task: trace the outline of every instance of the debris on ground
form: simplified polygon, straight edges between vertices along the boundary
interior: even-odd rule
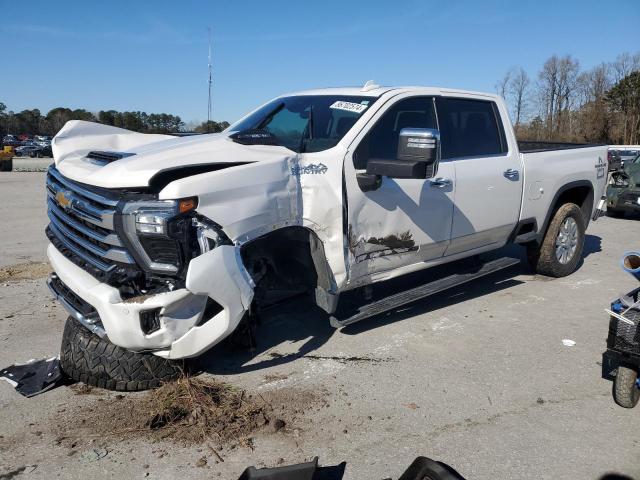
[[[252,435],[261,432],[268,434],[285,434],[289,432],[289,427],[301,419],[303,413],[312,407],[326,404],[323,393],[309,392],[297,389],[281,389],[253,394],[213,379],[184,376],[153,391],[123,395],[112,395],[97,388],[88,392],[100,392],[100,415],[95,415],[95,411],[85,405],[78,410],[68,411],[56,417],[56,433],[61,437],[72,441],[77,438],[105,438],[114,437],[123,439],[142,436],[155,440],[170,440],[189,445],[210,442],[232,448],[239,446],[252,448]]]
[[[4,380],[11,384],[19,393],[26,397],[31,397],[43,393],[63,384],[65,382],[65,378],[60,368],[59,357],[51,357],[53,358],[38,360],[31,360],[23,364],[14,364],[4,369],[0,370],[0,380]]]
[[[107,456],[109,452],[103,448],[95,448],[82,452],[80,456],[81,460],[86,463],[91,462],[97,461]]]
[[[562,341],[563,345],[568,347],[572,347],[576,345],[576,343],[574,340],[568,339],[563,339]]]
[[[46,277],[52,270],[52,269],[48,262],[27,262],[29,263],[18,264],[2,267],[0,269],[0,282],[5,282],[9,281],[13,282],[23,280],[33,280]]]

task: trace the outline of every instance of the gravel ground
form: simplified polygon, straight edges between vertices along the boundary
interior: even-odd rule
[[[500,479],[600,479],[611,471],[640,479],[640,434],[636,429],[639,411],[617,408],[611,397],[611,383],[601,378],[601,355],[605,348],[607,317],[603,310],[617,294],[638,285],[617,266],[623,251],[638,247],[640,225],[637,220],[603,218],[589,227],[584,264],[572,277],[554,280],[531,275],[523,265],[390,314],[335,332],[322,314],[302,304],[292,304],[266,316],[259,330],[259,346],[254,352],[237,351],[225,344],[213,349],[206,356],[207,374],[255,392],[309,392],[322,397],[326,407],[308,409],[297,422],[275,432],[257,434],[251,447],[224,448],[216,456],[206,445],[190,446],[132,436],[124,440],[81,430],[79,411],[101,416],[101,405],[116,394],[93,389],[89,393],[65,386],[29,400],[20,396],[7,384],[0,384],[0,478],[159,478],[211,478],[236,479],[247,465],[269,466],[303,461],[318,455],[325,466],[347,461],[345,480],[375,480],[399,476],[415,457],[422,454],[448,463],[469,480]],[[38,173],[0,173],[0,214],[2,219],[0,267],[32,262],[22,280],[3,279],[0,283],[0,366],[57,354],[65,317],[63,309],[50,300],[42,276],[45,244],[44,174]],[[564,347],[562,339],[575,340],[575,347]],[[510,248],[503,253],[521,255],[520,249]]]

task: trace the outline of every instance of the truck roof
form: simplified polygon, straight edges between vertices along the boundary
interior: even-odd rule
[[[427,95],[460,96],[483,97],[493,99],[500,99],[498,95],[490,93],[447,88],[423,86],[381,86],[368,83],[363,87],[332,87],[306,90],[288,93],[282,96],[305,95],[339,95],[379,97],[388,92],[395,91],[396,93],[417,92]]]

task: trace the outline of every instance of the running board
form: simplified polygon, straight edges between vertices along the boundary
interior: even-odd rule
[[[394,309],[454,287],[521,263],[519,259],[508,257],[504,257],[487,262],[478,269],[472,272],[451,275],[422,285],[418,287],[398,293],[374,302],[360,307],[356,313],[350,317],[341,320],[333,316],[330,317],[330,324],[335,328],[340,328]]]

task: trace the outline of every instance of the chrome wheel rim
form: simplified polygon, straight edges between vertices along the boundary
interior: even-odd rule
[[[562,264],[568,264],[573,258],[577,249],[578,239],[578,227],[576,221],[571,217],[567,217],[562,224],[558,233],[555,244],[556,248],[555,251],[557,260]]]

